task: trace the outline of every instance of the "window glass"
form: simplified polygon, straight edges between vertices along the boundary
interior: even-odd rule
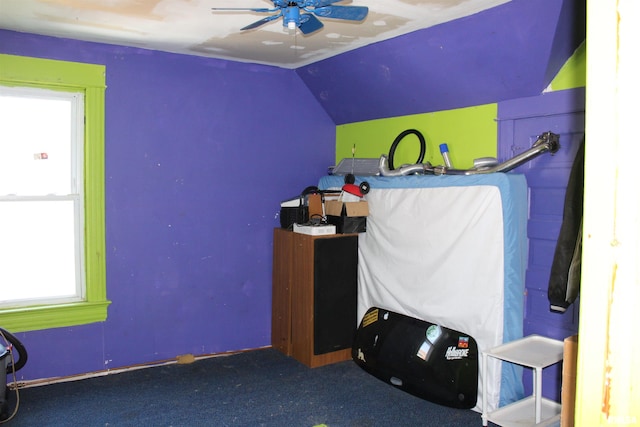
[[[3,268],[0,272],[0,277],[3,284],[0,304],[11,302],[13,306],[20,303],[33,303],[35,299],[40,299],[39,303],[50,302],[55,299],[60,300],[80,300],[79,290],[77,286],[80,277],[77,263],[73,200],[62,200],[58,201],[40,201],[0,202],[0,233],[3,237],[0,246],[0,257]]]
[[[75,144],[76,106],[79,94],[60,94],[52,91],[2,88],[0,92],[0,195],[26,195],[69,194],[75,192],[75,163],[73,148]]]
[[[3,237],[0,244],[0,282],[8,284],[0,296],[0,306],[18,306],[75,301],[81,301],[84,295],[83,254],[83,198],[75,183],[82,168],[79,162],[83,140],[83,117],[82,94],[30,88],[14,88],[0,87],[0,233]]]

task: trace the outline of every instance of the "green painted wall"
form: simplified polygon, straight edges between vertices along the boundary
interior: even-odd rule
[[[452,163],[455,168],[472,168],[474,159],[482,157],[497,157],[497,104],[482,105],[458,109],[360,122],[336,126],[336,165],[342,158],[350,158],[355,144],[355,158],[379,158],[381,154],[387,154],[395,138],[406,129],[415,129],[421,132],[426,140],[427,148],[424,161],[428,161],[435,165],[444,165],[438,146],[444,142],[448,143]],[[561,90],[578,87],[584,87],[586,83],[586,48],[584,42],[565,64],[552,82],[548,90]],[[394,156],[394,164],[396,168],[405,163],[410,164],[416,163],[419,153],[419,143],[416,135],[407,135],[399,145]]]
[[[586,86],[586,42],[583,42],[574,53],[571,58],[567,61],[553,80],[550,86],[551,90],[556,91]]]
[[[424,161],[428,161],[435,165],[440,165],[444,163],[439,150],[439,145],[444,142],[448,144],[452,165],[457,168],[467,168],[473,166],[473,159],[480,157],[496,157],[497,125],[495,119],[497,112],[497,104],[486,105],[450,110],[347,124],[338,126],[336,130],[336,161],[346,158],[351,158],[354,144],[356,158],[379,158],[381,154],[387,154],[395,138],[406,129],[416,129],[425,137],[427,147]],[[405,163],[416,163],[419,153],[419,139],[414,135],[408,135],[399,144],[394,156],[394,164],[396,168]]]

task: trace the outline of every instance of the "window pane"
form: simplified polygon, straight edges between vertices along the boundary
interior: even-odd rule
[[[72,117],[74,105],[74,99],[68,95],[45,99],[31,95],[8,95],[9,90],[5,88],[0,95],[0,195],[42,195],[53,194],[64,195],[74,193],[72,189]]]
[[[74,224],[74,200],[64,200],[60,201],[0,201],[0,232],[4,244],[0,244],[0,268],[3,285],[0,294],[0,304],[5,304],[10,300],[20,300],[32,298],[72,297],[76,295],[77,272],[76,267],[76,248]]]

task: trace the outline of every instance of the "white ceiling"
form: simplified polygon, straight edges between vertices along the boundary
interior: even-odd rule
[[[325,28],[304,37],[298,30],[292,35],[283,28],[281,18],[253,30],[239,31],[245,26],[270,14],[250,12],[211,12],[213,7],[271,8],[273,4],[267,0],[0,0],[0,28],[22,32],[137,47],[170,52],[265,64],[294,69],[360,47],[473,14],[508,2],[510,0],[357,0],[340,2],[335,5],[369,6],[369,14],[363,22],[344,21],[321,18]]]

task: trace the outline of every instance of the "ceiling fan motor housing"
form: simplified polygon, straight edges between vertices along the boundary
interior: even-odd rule
[[[276,12],[276,14],[263,18],[240,29],[249,31],[281,17],[283,18],[283,26],[291,31],[297,28],[305,35],[309,34],[321,29],[324,26],[316,16],[341,20],[354,21],[362,21],[368,15],[368,7],[362,6],[350,6],[332,5],[343,0],[306,0],[298,1],[276,0],[271,0],[274,6],[274,9],[258,8],[211,8],[215,11],[248,11],[264,13],[271,13]]]
[[[300,11],[299,7],[292,2],[295,5],[289,6],[283,9],[283,26],[289,29],[293,29],[297,28],[300,24]]]

